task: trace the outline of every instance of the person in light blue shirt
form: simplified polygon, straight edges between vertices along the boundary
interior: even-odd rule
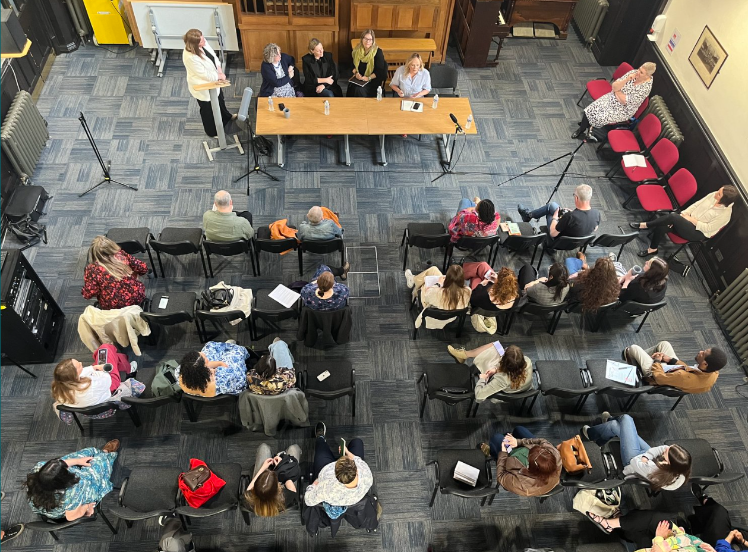
[[[413,53],[408,59],[405,65],[398,68],[395,73],[390,83],[391,88],[400,98],[420,98],[426,96],[431,90],[431,81],[429,71],[423,67],[423,63],[421,57],[418,53]]]
[[[323,212],[321,207],[317,206],[313,206],[309,211],[307,215],[307,221],[301,222],[297,231],[297,238],[299,241],[306,240],[329,240],[338,237],[342,237],[342,229],[332,220],[323,218]]]

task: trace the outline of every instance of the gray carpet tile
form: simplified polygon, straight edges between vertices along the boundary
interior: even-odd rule
[[[328,401],[309,397],[310,422],[326,421],[329,439],[362,437],[383,512],[378,532],[370,534],[344,526],[334,540],[326,530],[310,538],[294,510],[274,519],[254,519],[248,527],[236,511],[193,522],[190,528],[200,552],[386,550],[485,551],[544,547],[573,549],[580,543],[605,542],[605,537],[573,510],[571,489],[543,503],[501,491],[491,506],[440,493],[432,510],[427,507],[435,484],[432,462],[441,448],[470,448],[519,424],[556,443],[573,436],[603,410],[621,412],[618,399],[592,395],[580,413],[573,413],[574,401],[540,396],[531,413],[520,416],[517,404],[483,402],[476,418],[467,418],[467,405],[428,401],[419,419],[422,386],[415,384],[428,364],[453,362],[446,350],[448,343],[473,348],[495,339],[475,332],[468,321],[459,339],[453,330],[420,330],[417,342],[411,339],[414,318],[402,270],[401,234],[409,222],[449,222],[461,197],[491,198],[504,217],[518,220],[517,203],[533,207],[545,203],[577,143],[569,138],[581,114],[575,103],[588,79],[609,77],[613,70],[599,66],[573,35],[567,41],[507,40],[496,68],[464,70],[451,49],[448,63],[458,68],[460,93],[470,98],[480,136],[457,139],[455,173],[439,179],[445,149],[434,136],[387,137],[388,167],[379,166],[379,145],[374,137],[350,137],[352,167],[343,166],[342,139],[308,136],[287,139],[285,168],[264,157],[260,162],[279,182],[254,174],[235,183],[247,170],[247,159],[234,150],[217,153],[213,164],[206,159],[197,103],[190,97],[179,56],[172,55],[163,78],[157,79],[148,54],[141,49],[116,53],[90,47],[57,58],[38,103],[51,135],[33,179],[54,195],[41,222],[48,225],[49,242],[25,253],[68,317],[59,346],[61,358],[91,358],[77,335],[77,316],[90,303],[79,295],[89,242],[112,227],[146,226],[157,236],[166,227],[199,227],[217,189],[230,190],[236,210],[250,210],[258,227],[284,217],[298,225],[313,204],[325,205],[340,213],[351,268],[352,342],[323,352],[295,341],[296,323],[288,320],[253,344],[244,323],[220,334],[261,351],[278,335],[290,343],[296,363],[349,360],[356,371],[355,419],[350,396]],[[32,519],[21,485],[33,463],[117,437],[124,444],[112,478],[118,485],[134,468],[188,463],[193,456],[213,463],[231,461],[251,470],[257,446],[264,441],[277,450],[299,443],[304,466],[313,460],[311,428],[281,427],[273,438],[247,429],[221,434],[239,419],[234,408],[205,407],[197,423],[189,422],[183,405],[176,403],[157,410],[140,408],[141,427],[135,428],[126,413],[84,425],[85,435],[57,419],[49,393],[54,364],[28,366],[39,378],[34,380],[11,365],[2,366],[0,448],[3,525]],[[580,328],[579,314],[563,314],[554,337],[546,334],[544,320],[518,315],[502,343],[519,345],[532,360],[571,360],[581,367],[588,358],[617,358],[624,346],[669,340],[686,361],[707,346],[727,348],[697,274],[671,276],[666,308],[651,315],[637,335],[638,320],[611,316],[596,334]],[[706,438],[719,450],[727,471],[745,473],[748,462],[748,410],[741,375],[732,357],[711,393],[686,397],[672,413],[673,398],[644,395],[630,412],[646,441],[655,445],[672,438]],[[218,281],[258,289],[310,278],[321,261],[337,267],[341,256],[305,254],[302,277],[296,255],[261,254],[262,277],[252,277],[247,259],[213,257],[216,277],[205,281],[199,256],[161,256],[166,278],[146,279],[147,294],[202,290]],[[98,520],[64,532],[56,545],[47,534],[28,531],[7,546],[8,550],[70,552],[124,552],[154,549],[160,529],[155,520],[120,526],[116,537]],[[619,208],[629,190],[603,177],[611,162],[598,157],[593,146],[580,148],[554,200],[570,206],[574,186],[584,182],[593,185],[593,204],[603,212],[600,233],[618,233],[639,216]],[[202,347],[191,323],[164,328],[155,346],[142,341],[139,379],[149,383],[157,363]],[[695,502],[686,489],[649,498],[640,489],[625,489],[626,506],[690,512]],[[730,485],[710,487],[709,493],[731,510],[736,525],[748,523],[748,477]],[[80,199],[78,195],[101,180],[101,171],[77,118],[83,111],[104,160],[112,159],[112,178],[138,187],[137,192],[107,183]],[[224,91],[228,109],[237,110],[245,86],[259,90],[260,75],[244,73],[241,56],[232,56],[227,74],[234,85]],[[429,260],[441,267],[444,251],[410,249],[408,267],[421,271]],[[499,250],[497,265],[518,270],[530,256]],[[644,236],[627,246],[620,261],[627,267],[641,262],[634,252],[646,244]],[[558,157],[562,158],[512,181],[507,179]],[[228,131],[246,141],[246,128],[232,124]],[[587,250],[590,262],[608,252],[600,247]],[[105,511],[116,502],[116,492],[104,499]]]

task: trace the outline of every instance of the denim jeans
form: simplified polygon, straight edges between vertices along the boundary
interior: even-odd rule
[[[327,89],[323,89],[318,95],[321,97],[334,97],[334,95],[333,90],[325,88]]]
[[[269,345],[270,356],[274,359],[278,368],[293,368],[293,364],[294,360],[287,343],[281,340]]]
[[[559,204],[555,202],[552,202],[544,206],[530,211],[530,217],[533,219],[539,219],[544,216],[546,217],[546,223],[549,229],[552,223],[553,215],[557,209],[559,209]]]
[[[457,214],[458,214],[463,210],[471,207],[475,207],[476,205],[473,201],[467,198],[462,198],[459,203],[458,205]]]
[[[489,444],[491,457],[497,461],[499,452],[502,450],[502,443],[505,436],[505,433],[498,432],[490,439]],[[512,435],[517,439],[527,439],[536,437],[528,430],[522,426],[516,426],[512,432]]]
[[[320,436],[315,439],[315,451],[313,463],[313,476],[315,481],[318,477],[320,471],[327,465],[336,462],[340,456],[333,453],[325,438]],[[364,445],[362,440],[358,438],[354,438],[346,443],[346,448],[354,455],[364,459]]]
[[[650,447],[644,440],[639,437],[634,421],[629,415],[626,414],[612,419],[605,423],[590,427],[587,431],[587,436],[601,446],[616,436],[620,439],[621,451],[621,455],[624,465],[628,465],[633,458],[647,451]]]

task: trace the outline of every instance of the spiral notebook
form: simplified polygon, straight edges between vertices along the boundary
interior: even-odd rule
[[[407,100],[403,100],[401,103],[401,111],[423,112],[423,102],[418,102]]]

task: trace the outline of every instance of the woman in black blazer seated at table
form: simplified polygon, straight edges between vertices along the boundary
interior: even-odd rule
[[[269,43],[264,47],[263,54],[264,60],[261,66],[262,83],[259,95],[261,97],[296,97],[297,95],[295,88],[298,77],[295,72],[295,59],[291,56],[282,52],[279,46],[273,43]]]
[[[374,30],[368,29],[362,33],[360,43],[354,49],[352,53],[354,66],[353,76],[362,81],[368,81],[364,87],[349,83],[347,91],[347,97],[376,97],[378,87],[382,86],[387,76],[387,65],[382,51],[376,44]]]
[[[331,53],[325,52],[322,44],[317,38],[312,38],[309,43],[309,54],[304,55],[302,59],[303,71],[305,80],[304,85],[304,92],[306,96],[315,97],[342,97],[342,90],[337,83],[338,75],[338,71]]]
[[[625,275],[619,278],[619,282],[622,287],[619,298],[620,302],[629,301],[633,301],[646,304],[651,304],[660,302],[664,300],[666,292],[669,269],[668,263],[658,257],[654,257],[646,262],[641,273],[637,275],[634,274],[633,269],[629,270]]]

